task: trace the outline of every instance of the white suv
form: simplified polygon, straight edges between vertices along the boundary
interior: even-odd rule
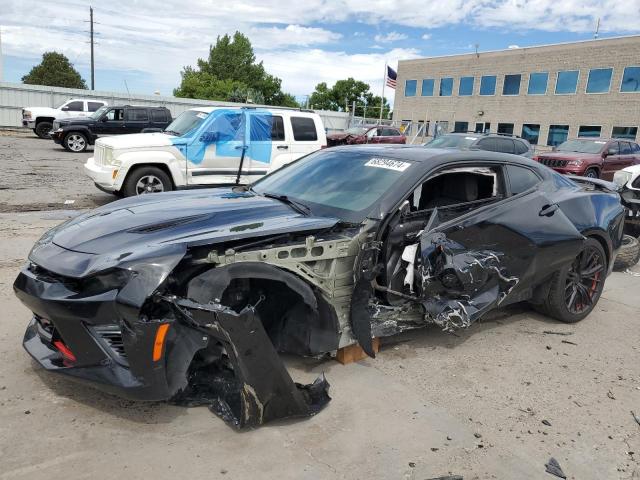
[[[53,124],[54,120],[76,117],[85,117],[96,111],[100,108],[107,105],[107,102],[91,99],[71,99],[56,108],[44,107],[26,107],[22,109],[22,125],[33,130],[39,138],[50,138],[50,132],[53,128]]]
[[[101,138],[96,141],[94,155],[85,163],[85,171],[100,190],[127,196],[200,186],[250,183],[294,160],[327,146],[324,126],[320,116],[312,111],[298,109],[234,107],[202,107],[188,110],[175,119],[163,132]]]

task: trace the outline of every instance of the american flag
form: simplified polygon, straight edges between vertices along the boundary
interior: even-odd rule
[[[391,88],[395,89],[397,84],[397,72],[391,68],[392,67],[387,66],[386,85]]]

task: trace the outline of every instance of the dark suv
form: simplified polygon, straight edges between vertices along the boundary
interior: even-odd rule
[[[623,139],[593,138],[579,138],[566,141],[558,146],[551,152],[538,155],[533,159],[561,173],[608,180],[612,180],[615,172],[632,165],[640,163],[640,146],[635,142]]]
[[[527,140],[512,135],[502,134],[480,133],[469,133],[451,133],[440,135],[424,145],[426,148],[438,148],[468,150],[472,149],[514,154],[531,158],[533,154],[533,149]]]
[[[100,108],[89,117],[75,118],[54,121],[51,137],[55,143],[60,144],[66,149],[73,152],[84,152],[89,145],[93,145],[98,137],[105,136],[146,132],[161,131],[168,126],[172,119],[170,111],[164,107],[133,106],[126,105],[124,106],[105,106]]]

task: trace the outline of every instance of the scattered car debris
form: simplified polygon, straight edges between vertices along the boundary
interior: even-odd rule
[[[577,346],[578,344],[574,342],[566,340],[561,340],[561,343],[568,344],[572,345]]]
[[[545,471],[555,476],[563,479],[567,478],[565,474],[561,468],[557,460],[552,456],[545,465]]]
[[[615,400],[616,399],[614,395],[611,391],[608,391],[607,393],[607,397],[613,400]]]
[[[547,426],[551,426],[551,424],[548,420],[544,419],[540,422]]]
[[[566,336],[573,335],[573,332],[566,332],[552,331],[546,330],[542,332],[544,333],[542,334],[548,334]]]
[[[436,477],[425,479],[426,480],[463,480],[463,476],[457,475],[446,475],[444,476]]]
[[[635,411],[631,411],[631,414],[634,419],[639,426],[640,424],[640,417],[637,416],[634,412]]]

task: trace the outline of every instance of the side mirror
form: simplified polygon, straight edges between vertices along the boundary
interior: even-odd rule
[[[63,111],[69,111],[69,106],[64,106],[60,109]]]

